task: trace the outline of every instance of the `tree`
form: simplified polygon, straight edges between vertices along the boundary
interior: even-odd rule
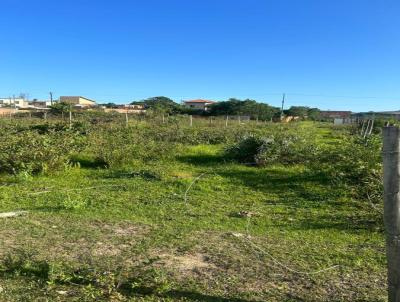
[[[157,97],[152,97],[138,102],[136,101],[130,103],[133,105],[144,105],[145,108],[154,112],[168,113],[172,114],[173,113],[180,113],[182,109],[182,106],[176,103],[171,99],[167,97],[163,96],[159,96]]]
[[[314,120],[319,119],[320,115],[320,110],[317,108],[312,108],[304,106],[293,106],[289,108],[286,113],[290,116],[294,116],[302,118],[306,118]]]
[[[227,101],[219,102],[211,105],[208,111],[210,115],[248,115],[254,119],[257,118],[261,120],[270,120],[280,110],[277,108],[269,105],[265,103],[258,103],[257,101],[249,99],[244,100],[240,100],[235,98],[232,98]]]
[[[50,112],[54,114],[60,114],[69,112],[71,108],[71,105],[63,102],[59,102],[57,103],[56,103],[51,106],[50,107]]]
[[[304,118],[306,118],[308,114],[309,108],[310,107],[300,106],[291,106],[287,111],[287,115],[292,116]]]
[[[308,118],[314,120],[319,120],[321,117],[321,110],[317,108],[310,108],[308,111]]]

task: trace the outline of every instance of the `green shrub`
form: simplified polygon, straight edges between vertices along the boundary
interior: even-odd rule
[[[312,139],[289,133],[283,133],[279,134],[271,135],[265,137],[261,137],[256,135],[243,136],[238,142],[228,147],[225,152],[227,157],[241,162],[251,163],[255,163],[258,165],[264,165],[274,163],[290,164],[293,163],[302,163],[304,164],[312,160],[313,156],[316,152],[317,148]]]
[[[34,174],[44,172],[50,172],[59,169],[67,164],[69,160],[69,155],[73,152],[80,150],[83,145],[83,139],[77,133],[68,131],[60,132],[50,131],[46,134],[41,134],[37,131],[27,130],[25,131],[14,131],[2,132],[0,136],[1,141],[0,146],[0,172],[16,174],[23,172]]]
[[[370,196],[379,199],[382,197],[383,183],[382,177],[383,177],[381,152],[382,146],[382,140],[380,136],[373,136],[366,140],[359,138],[361,137],[347,135],[339,143],[321,149],[318,156],[311,166],[315,170],[323,173],[334,182],[337,183],[352,186],[356,195],[363,198]]]
[[[241,139],[236,143],[226,149],[225,152],[228,158],[236,160],[243,163],[255,163],[263,149],[265,149],[269,142],[268,140],[263,138],[251,135],[252,136],[246,136]]]
[[[173,155],[172,150],[175,146],[175,145],[168,142],[164,142],[155,138],[152,134],[145,131],[138,132],[135,128],[127,128],[121,127],[119,128],[101,128],[89,135],[89,145],[88,152],[92,153],[97,161],[104,162],[106,166],[114,168],[123,166],[130,165],[136,162],[144,162],[148,163],[152,161],[156,161]]]

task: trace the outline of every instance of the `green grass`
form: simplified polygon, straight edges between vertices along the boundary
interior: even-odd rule
[[[352,200],[346,188],[336,185],[321,175],[316,175],[302,165],[288,166],[276,165],[258,168],[227,162],[222,155],[223,145],[200,145],[177,147],[174,159],[143,164],[138,163],[123,169],[105,169],[89,156],[74,157],[76,166],[52,175],[26,176],[0,176],[0,212],[22,209],[30,211],[27,215],[0,220],[0,254],[2,261],[0,268],[0,301],[303,301],[386,301],[385,253],[382,218],[365,203]],[[299,126],[316,132],[316,138],[327,143],[335,143],[335,134],[331,128],[314,129],[312,124],[303,123]],[[332,267],[336,268],[317,274],[305,274]]]

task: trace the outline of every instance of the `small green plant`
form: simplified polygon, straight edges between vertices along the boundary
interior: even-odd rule
[[[80,195],[76,194],[73,195],[72,198],[70,194],[67,194],[67,196],[65,200],[63,202],[63,207],[68,210],[76,210],[85,208],[87,204],[86,200]]]

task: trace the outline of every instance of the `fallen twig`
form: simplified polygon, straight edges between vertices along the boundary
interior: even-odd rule
[[[194,184],[205,175],[208,173],[205,173],[207,172],[203,173],[194,179],[188,187],[186,191],[185,190],[184,199],[185,203],[187,203],[187,200],[188,194]]]

